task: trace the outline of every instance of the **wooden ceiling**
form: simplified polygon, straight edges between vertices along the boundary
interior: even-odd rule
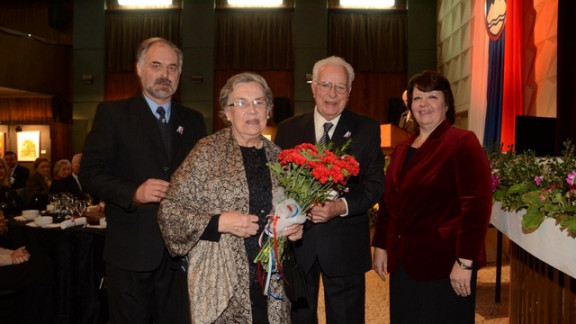
[[[49,98],[53,97],[53,95],[49,95],[38,93],[28,91],[9,88],[4,87],[0,87],[0,99],[6,99],[11,98],[9,99],[18,98]]]

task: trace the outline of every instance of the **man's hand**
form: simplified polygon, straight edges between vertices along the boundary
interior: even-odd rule
[[[139,204],[155,203],[159,203],[166,195],[167,189],[168,191],[169,182],[159,179],[149,179],[140,185],[134,195],[134,201]]]
[[[292,241],[296,241],[301,239],[303,234],[303,224],[294,224],[289,226],[282,231],[282,236],[284,236],[288,238],[288,240]]]
[[[314,223],[325,223],[334,218],[338,216],[346,213],[346,206],[345,202],[340,199],[327,201],[323,204],[317,204],[312,207],[309,211],[307,215],[308,220]]]

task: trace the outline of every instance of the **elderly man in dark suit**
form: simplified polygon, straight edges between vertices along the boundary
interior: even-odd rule
[[[360,163],[360,174],[348,180],[349,190],[339,198],[314,207],[309,210],[303,238],[295,244],[296,261],[305,269],[308,286],[306,301],[300,301],[292,305],[292,323],[317,323],[317,303],[320,274],[324,285],[327,323],[365,323],[365,272],[371,269],[369,226],[367,210],[373,206],[384,193],[383,157],[380,147],[380,127],[377,121],[346,109],[354,75],[354,69],[341,58],[332,56],[317,62],[313,70],[313,81],[311,86],[316,105],[314,111],[286,120],[279,124],[275,141],[282,149],[290,148],[301,143],[313,143],[330,139],[335,145],[342,145],[349,137],[353,138],[350,152]]]
[[[182,52],[173,43],[161,38],[153,38],[144,41],[138,48],[136,67],[143,91],[130,99],[101,103],[98,108],[93,127],[86,141],[80,172],[80,181],[84,190],[106,202],[107,229],[104,253],[109,294],[110,315],[112,323],[184,323],[189,321],[186,276],[182,260],[171,259],[163,242],[157,221],[157,213],[160,200],[165,196],[171,176],[198,140],[206,135],[205,124],[201,113],[171,101],[179,83],[183,57]]]

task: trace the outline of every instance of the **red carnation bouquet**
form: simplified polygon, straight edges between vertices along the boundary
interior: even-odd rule
[[[268,164],[270,169],[277,177],[283,189],[273,193],[273,203],[274,209],[266,227],[260,238],[260,250],[254,261],[258,264],[259,274],[262,269],[266,274],[263,284],[263,291],[265,295],[273,295],[269,288],[269,284],[273,274],[280,274],[277,279],[281,278],[281,262],[287,238],[280,235],[287,226],[294,224],[300,224],[306,222],[306,212],[314,205],[318,203],[322,204],[329,199],[335,199],[346,190],[346,184],[349,177],[359,174],[359,165],[355,158],[345,153],[351,142],[349,137],[347,141],[342,147],[334,149],[331,142],[326,145],[303,143],[291,149],[284,150],[279,154],[278,162]]]

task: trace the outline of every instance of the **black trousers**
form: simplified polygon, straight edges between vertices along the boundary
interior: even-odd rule
[[[108,264],[106,266],[110,320],[112,324],[118,323],[143,324],[156,323],[154,324],[190,323],[189,307],[186,274],[180,267],[179,263],[171,259],[167,251],[165,251],[160,266],[153,271],[141,272],[130,271],[114,267]]]
[[[472,292],[470,296],[464,297],[458,296],[454,291],[451,285],[449,278],[429,281],[417,281],[413,279],[408,275],[400,264],[398,264],[397,272],[391,275],[389,280],[390,292],[390,323],[393,324],[472,324],[475,322],[475,301],[477,272],[473,271],[471,283],[471,288]]]
[[[324,294],[327,324],[352,324],[365,323],[365,273],[339,277],[328,277],[322,271],[319,264],[317,260],[306,275],[307,291],[307,295],[306,300],[300,300],[292,305],[291,319],[293,324],[314,324],[318,323],[317,312],[320,276],[322,274],[322,281],[324,290]]]

